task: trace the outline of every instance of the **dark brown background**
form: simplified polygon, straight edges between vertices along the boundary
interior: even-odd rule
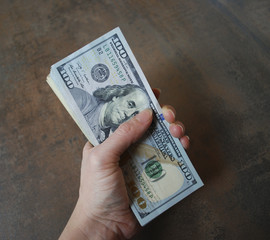
[[[106,1],[33,1],[1,1],[0,11],[0,171],[0,239],[57,239],[70,216],[78,195],[81,154],[82,148],[86,140],[45,81],[51,65],[115,27],[119,25],[151,85],[162,89],[161,102],[174,105],[177,110],[177,118],[184,122],[193,147],[187,152],[206,185],[179,203],[145,227],[134,239],[173,239],[269,239],[270,229],[270,164],[269,160],[270,122],[270,2],[266,0],[227,0]]]

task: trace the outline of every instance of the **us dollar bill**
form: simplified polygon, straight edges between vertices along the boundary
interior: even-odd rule
[[[139,143],[131,146],[122,158],[122,168],[125,179],[131,207],[140,224],[143,226],[172,206],[199,188],[204,185],[201,180],[188,157],[179,140],[171,136],[169,129],[169,124],[163,117],[161,108],[148,83],[128,44],[119,28],[116,28],[70,55],[52,66],[47,81],[53,90],[90,142],[94,145],[100,144],[116,130],[118,126],[144,109],[151,108],[154,113],[154,119],[146,134]]]

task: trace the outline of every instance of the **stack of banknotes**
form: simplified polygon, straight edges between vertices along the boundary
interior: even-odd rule
[[[122,123],[146,108],[152,108],[154,115],[154,120],[144,137],[136,144],[130,147],[122,160],[122,168],[126,183],[131,207],[140,224],[143,226],[203,185],[201,180],[189,159],[179,140],[171,136],[169,129],[169,125],[165,120],[162,114],[161,108],[120,29],[116,28],[53,65],[47,79],[48,83],[74,120],[91,143],[97,145],[103,142]]]

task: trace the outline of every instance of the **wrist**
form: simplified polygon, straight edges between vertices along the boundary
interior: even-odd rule
[[[117,232],[112,230],[109,222],[105,223],[93,216],[87,216],[83,207],[79,200],[78,200],[77,204],[64,230],[59,239],[60,240],[69,240],[73,239],[80,240],[113,240],[124,239]]]

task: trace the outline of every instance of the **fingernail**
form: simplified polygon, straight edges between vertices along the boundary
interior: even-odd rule
[[[182,125],[178,124],[177,125],[181,127],[183,134],[184,132],[184,127]]]
[[[186,136],[190,142],[190,137],[186,135]]]
[[[170,109],[168,109],[172,114],[175,120],[175,115],[173,111]]]
[[[148,122],[150,118],[151,118],[153,113],[152,111],[153,110],[149,108],[147,109],[146,109],[141,112],[137,115],[135,117],[138,121],[143,123],[144,122]]]

